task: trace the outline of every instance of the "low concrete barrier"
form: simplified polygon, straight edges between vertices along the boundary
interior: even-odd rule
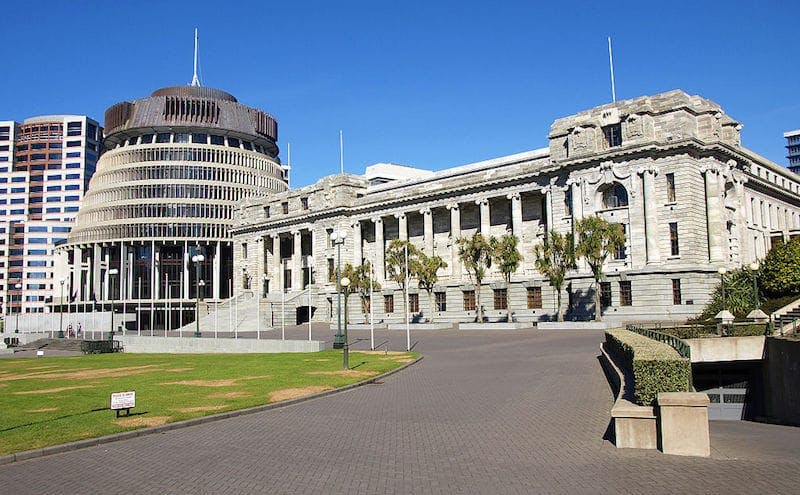
[[[536,324],[521,322],[500,322],[494,323],[490,322],[486,323],[479,323],[470,322],[466,323],[458,323],[458,330],[512,330],[529,328],[531,329],[536,328]]]
[[[448,330],[452,329],[453,325],[452,323],[441,322],[443,323],[415,323],[409,324],[409,328],[411,331],[418,330]],[[405,330],[406,328],[405,323],[392,323],[388,325],[388,330]]]
[[[658,394],[657,402],[659,407],[659,426],[662,453],[675,455],[708,457],[710,453],[710,442],[708,418],[708,411],[709,399],[706,394],[693,392],[663,392]]]
[[[605,321],[598,322],[592,321],[574,321],[552,322],[538,322],[536,326],[538,329],[545,330],[601,330],[624,327],[619,322]]]
[[[761,360],[764,354],[765,336],[745,336],[743,337],[718,337],[683,339],[691,348],[691,363],[716,362],[724,362],[748,360]]]
[[[258,339],[222,339],[186,337],[182,338],[171,337],[123,336],[116,335],[115,340],[121,341],[126,353],[172,353],[176,354],[187,353],[271,353],[298,352],[316,352],[331,348],[331,343],[323,341]]]

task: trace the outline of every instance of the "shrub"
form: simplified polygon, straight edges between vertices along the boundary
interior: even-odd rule
[[[749,312],[755,308],[757,302],[754,298],[753,273],[749,268],[743,268],[730,271],[724,275],[725,279],[726,307],[737,319],[743,319]],[[710,301],[698,319],[701,320],[713,320],[716,314],[720,312],[723,308],[722,299],[722,288],[721,283],[717,283]]]
[[[793,239],[785,243],[776,244],[767,254],[761,264],[760,286],[765,294],[771,297],[778,297],[800,293],[800,240]]]
[[[624,366],[632,372],[634,381],[634,401],[640,405],[653,405],[659,392],[688,392],[689,382],[691,374],[691,364],[688,359],[681,358],[677,351],[668,345],[629,331],[620,329],[606,331],[606,342],[610,345],[611,349],[622,361]]]
[[[790,295],[782,297],[767,299],[761,306],[762,311],[769,315],[795,301],[800,297],[800,295]]]

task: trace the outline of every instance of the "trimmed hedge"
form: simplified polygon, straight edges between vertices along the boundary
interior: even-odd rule
[[[653,405],[659,392],[688,392],[691,373],[691,364],[689,360],[683,358],[670,346],[627,330],[616,329],[606,331],[606,342],[623,363],[633,373],[635,402],[640,405]]]

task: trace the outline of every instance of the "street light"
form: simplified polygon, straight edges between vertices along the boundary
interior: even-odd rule
[[[341,274],[341,247],[344,243],[347,236],[347,231],[335,231],[330,234],[330,238],[332,242],[337,248],[337,287],[338,309],[338,314],[337,333],[335,336],[333,346],[334,349],[343,348],[346,344],[342,331],[342,313]]]
[[[63,338],[64,334],[63,333],[63,297],[64,287],[66,280],[62,278],[60,281],[61,289],[60,306],[59,334],[59,338]],[[51,338],[53,338],[53,333],[51,329]]]
[[[15,333],[19,333],[19,313],[21,312],[22,308],[22,295],[20,292],[20,305],[17,311],[16,318],[16,324]],[[21,291],[22,287],[22,284],[18,282],[14,286],[17,291]]]
[[[200,270],[205,258],[203,254],[195,254],[191,259],[196,265],[196,326],[195,337],[201,337],[199,322],[200,312],[199,314],[200,294],[200,288],[205,285],[204,281],[200,280]]]
[[[309,343],[312,339],[312,324],[311,320],[312,316],[312,303],[311,286],[313,279],[313,267],[314,259],[312,255],[307,255],[308,275],[308,282],[307,286],[308,290],[308,337]]]
[[[114,328],[114,285],[116,275],[119,273],[118,269],[113,268],[108,271],[110,279],[109,288],[108,287],[110,297],[111,305],[110,309],[111,311],[111,322],[110,333],[109,340],[113,339],[113,335],[115,331]]]
[[[760,304],[758,288],[757,276],[758,276],[757,272],[759,268],[759,264],[757,261],[750,264],[749,267],[752,272],[753,278],[753,287],[754,301],[755,305],[754,306],[754,310],[759,308]]]
[[[343,369],[348,371],[349,367],[349,347],[347,335],[347,319],[348,311],[347,313],[348,299],[346,291],[352,281],[347,277],[341,277],[340,285],[344,288],[345,293],[344,302],[344,322],[343,345]]]

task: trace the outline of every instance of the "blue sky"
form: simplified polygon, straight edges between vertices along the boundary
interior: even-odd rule
[[[278,118],[282,159],[286,162],[286,143],[292,143],[293,186],[305,185],[339,170],[338,129],[344,130],[346,171],[361,173],[366,165],[379,162],[401,163],[435,170],[546,146],[551,121],[611,100],[606,36],[613,36],[617,99],[625,99],[677,88],[712,99],[734,118],[744,123],[743,145],[780,164],[786,164],[783,131],[800,128],[800,67],[796,56],[800,26],[800,2],[749,1],[637,2],[562,2],[382,1],[197,2],[102,2],[72,1],[6,2],[0,16],[0,58],[6,61],[0,83],[0,119],[21,119],[40,114],[76,113],[102,120],[106,108],[119,101],[143,98],[159,87],[189,83],[192,75],[193,28],[200,27],[202,84],[232,92],[242,103],[263,109]]]

